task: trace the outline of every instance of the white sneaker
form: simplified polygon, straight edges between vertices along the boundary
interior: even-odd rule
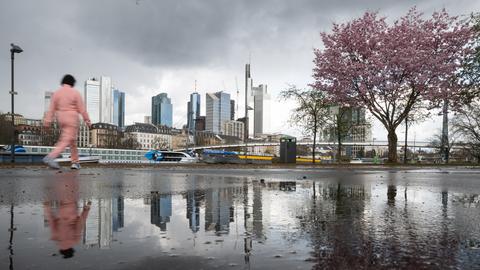
[[[60,167],[58,163],[53,159],[47,156],[43,158],[43,162],[48,166],[53,169],[60,169]]]
[[[71,165],[71,169],[75,170],[79,170],[81,167],[79,163],[72,163]]]

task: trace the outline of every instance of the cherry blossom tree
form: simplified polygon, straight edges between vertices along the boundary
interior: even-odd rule
[[[388,140],[389,162],[397,162],[397,140],[396,129],[419,103],[427,103],[438,107],[447,98],[452,105],[458,100],[462,90],[455,78],[459,71],[462,61],[470,52],[468,45],[472,36],[472,30],[469,24],[457,17],[450,16],[446,11],[436,12],[429,18],[425,19],[422,13],[413,8],[404,16],[392,24],[388,24],[385,17],[379,17],[377,13],[367,12],[364,16],[342,24],[334,24],[331,33],[321,33],[324,48],[315,50],[313,77],[315,81],[312,86],[317,89],[326,90],[337,102],[366,107],[374,117],[382,123],[388,132]]]
[[[462,71],[461,78],[463,85],[471,91],[465,92],[465,103],[469,103],[474,99],[480,97],[480,12],[471,15],[471,23],[473,31],[473,39],[471,44],[471,48],[473,52],[465,59],[464,63],[464,67]]]

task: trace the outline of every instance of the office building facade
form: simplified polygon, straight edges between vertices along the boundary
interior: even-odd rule
[[[348,126],[348,130],[347,134],[344,134],[342,140],[345,142],[371,142],[372,134],[371,125],[366,117],[366,109],[357,107],[342,107],[331,111],[334,112],[341,110],[342,112],[343,122]],[[365,153],[365,146],[359,145],[348,145],[343,147],[342,151],[342,155],[348,156],[352,158],[360,158],[364,157]],[[337,142],[337,129],[335,124],[324,129],[321,134],[323,140],[328,141]]]
[[[104,76],[100,77],[100,98],[101,96],[100,105],[101,103],[100,112],[100,121],[103,123],[107,123],[112,124],[113,122],[113,95],[112,82],[110,77],[107,77]]]
[[[100,118],[100,98],[100,82],[94,78],[91,79],[86,81],[85,84],[84,93],[83,98],[84,96],[84,102],[91,121],[93,123],[97,123],[101,121]]]
[[[206,127],[206,117],[204,116],[200,116],[196,119],[195,124],[195,131],[205,131]]]
[[[152,124],[152,120],[151,116],[144,116],[144,122],[142,123],[148,124]]]
[[[225,122],[230,120],[230,108],[230,94],[222,92],[217,92],[215,93],[207,93],[206,98],[206,130],[218,134],[223,134],[223,125]]]
[[[230,105],[231,109],[230,112],[231,110],[230,115],[230,120],[235,120],[235,100],[230,100]]]
[[[139,149],[146,150],[156,149],[159,150],[167,150],[172,149],[172,138],[171,129],[165,126],[156,126],[152,124],[139,123],[135,123],[134,125],[127,126],[124,133],[126,138],[130,138],[134,140],[137,144]]]
[[[196,120],[200,117],[200,104],[201,100],[200,99],[200,95],[195,92],[190,95],[190,100],[188,103],[187,114],[188,112],[187,119],[187,128],[191,131],[195,130],[195,124]]]
[[[50,91],[46,91],[44,97],[44,116],[45,114],[49,109],[51,101],[53,96],[53,92]]]
[[[171,100],[166,93],[161,93],[152,97],[152,106],[151,110],[152,112],[151,116],[152,124],[157,125],[164,125],[168,127],[172,127],[172,105]]]
[[[270,119],[271,99],[270,95],[267,90],[267,85],[262,84],[257,87],[252,87],[253,115],[253,132],[255,137],[265,133],[270,130]]]
[[[230,120],[225,122],[223,127],[224,133],[224,135],[237,137],[238,138],[243,139],[244,135],[244,123],[239,121],[234,121]]]
[[[120,91],[116,89],[116,90],[113,91],[113,124],[121,128],[125,127],[125,93]]]
[[[245,104],[246,102],[245,113],[246,117],[244,118],[245,126],[245,138],[247,138],[251,135],[257,137],[269,131],[270,131],[270,119],[271,97],[267,89],[267,85],[261,84],[255,88],[253,85],[253,81],[251,74],[250,64],[247,64],[245,68]]]
[[[85,86],[83,95],[86,108],[92,122],[93,123],[104,123],[113,124],[113,103],[112,82],[110,77],[101,76],[99,80],[95,78],[90,79],[85,82]]]

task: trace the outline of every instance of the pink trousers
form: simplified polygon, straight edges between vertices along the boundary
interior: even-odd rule
[[[77,145],[77,137],[79,122],[79,117],[77,111],[58,111],[57,114],[57,119],[60,124],[61,132],[59,140],[56,144],[55,149],[47,156],[52,158],[56,158],[67,148],[65,147],[70,147],[71,153],[71,162],[76,164],[79,160]]]

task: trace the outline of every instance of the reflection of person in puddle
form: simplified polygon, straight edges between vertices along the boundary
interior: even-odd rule
[[[82,233],[90,209],[91,201],[86,204],[80,214],[78,212],[78,183],[75,174],[66,173],[61,179],[57,179],[55,184],[54,191],[55,198],[58,203],[58,209],[52,209],[52,201],[46,201],[44,204],[44,210],[51,232],[51,240],[56,241],[59,248],[59,252],[63,255],[63,258],[70,258],[74,256],[74,251],[73,247],[80,241]]]

